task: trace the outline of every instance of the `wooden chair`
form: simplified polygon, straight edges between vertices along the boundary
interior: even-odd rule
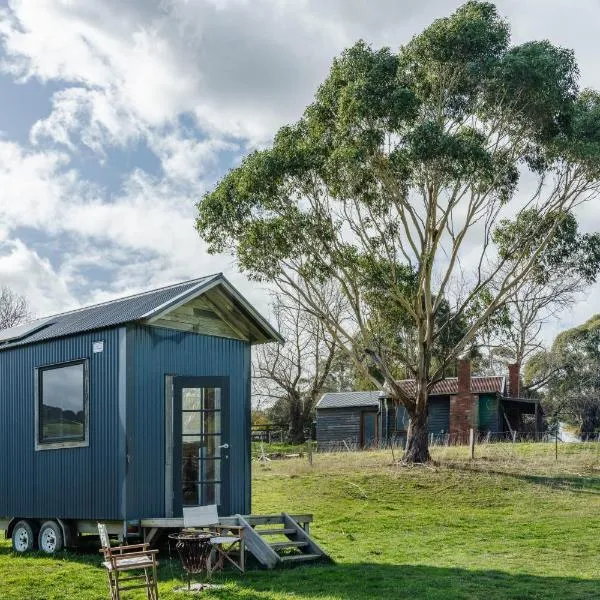
[[[243,534],[244,530],[243,526],[229,525],[220,524],[216,505],[209,505],[183,508],[184,529],[199,529],[208,531],[212,534],[211,543],[214,549],[209,558],[207,566],[207,573],[209,577],[215,570],[222,569],[227,561],[243,574],[245,570],[245,547]]]
[[[159,550],[150,550],[148,543],[111,547],[110,542],[105,524],[98,523],[101,546],[100,552],[105,556],[103,564],[107,571],[111,600],[121,600],[121,592],[134,589],[146,588],[147,600],[158,600],[157,573],[157,566],[156,555]],[[135,572],[135,574],[122,576],[123,572]]]

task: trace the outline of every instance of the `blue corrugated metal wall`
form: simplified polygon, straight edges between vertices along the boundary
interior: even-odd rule
[[[432,397],[429,398],[428,411],[428,429],[430,433],[436,434],[449,432],[450,405],[449,396]]]
[[[0,457],[0,516],[55,517],[82,519],[121,519],[120,502],[120,480],[124,467],[124,458],[118,453],[118,442],[120,434],[118,414],[118,370],[119,362],[118,329],[110,329],[0,351],[0,425],[2,453]],[[89,417],[89,447],[34,451],[35,424],[34,368],[88,357],[90,378]],[[104,352],[92,354],[92,342],[104,340]]]
[[[428,431],[435,434],[444,433],[448,433],[449,429],[449,418],[450,404],[448,396],[433,396],[429,398],[428,407]],[[396,431],[407,431],[409,423],[409,416],[406,410],[402,405],[398,405],[395,414],[395,421],[394,425]]]
[[[159,328],[130,325],[127,336],[129,382],[127,419],[129,462],[127,485],[127,513],[129,518],[145,518],[165,516],[165,450],[164,446],[165,426],[165,375],[194,376],[228,376],[230,380],[230,393],[229,442],[231,447],[230,458],[230,513],[250,513],[250,465],[249,442],[251,404],[249,391],[250,371],[250,344],[230,339],[199,335]]]

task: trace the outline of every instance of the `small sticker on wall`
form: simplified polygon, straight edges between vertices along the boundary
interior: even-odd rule
[[[93,342],[93,353],[99,353],[103,352],[104,348],[104,341],[95,341],[97,342]]]

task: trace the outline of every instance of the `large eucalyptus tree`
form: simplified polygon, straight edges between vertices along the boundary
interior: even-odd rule
[[[428,461],[427,410],[429,389],[451,363],[471,347],[478,333],[534,275],[558,227],[577,205],[598,195],[600,168],[600,96],[595,92],[578,90],[578,69],[572,52],[543,41],[511,46],[509,26],[491,3],[470,1],[446,18],[439,19],[395,53],[387,48],[375,50],[360,41],[334,61],[329,75],[299,121],[278,131],[271,149],[253,152],[198,203],[197,228],[212,252],[232,251],[241,269],[256,279],[270,281],[322,321],[339,346],[365,375],[406,407],[410,421],[405,461]],[[343,315],[333,315],[321,291],[324,280],[334,287],[344,304]],[[397,382],[398,361],[416,381],[416,394],[409,396]],[[413,332],[408,337],[395,334],[396,329]]]

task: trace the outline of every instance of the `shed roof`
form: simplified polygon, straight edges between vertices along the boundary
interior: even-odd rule
[[[33,343],[94,330],[117,326],[132,322],[147,322],[218,286],[222,288],[244,316],[263,334],[264,338],[257,341],[282,341],[280,335],[247,301],[228,281],[221,272],[207,276],[113,300],[36,320],[28,324],[0,331],[0,349]]]
[[[338,392],[334,393],[330,392],[323,395],[315,407],[319,409],[340,408],[369,407],[379,407],[380,392],[376,391],[368,391],[366,392]]]

